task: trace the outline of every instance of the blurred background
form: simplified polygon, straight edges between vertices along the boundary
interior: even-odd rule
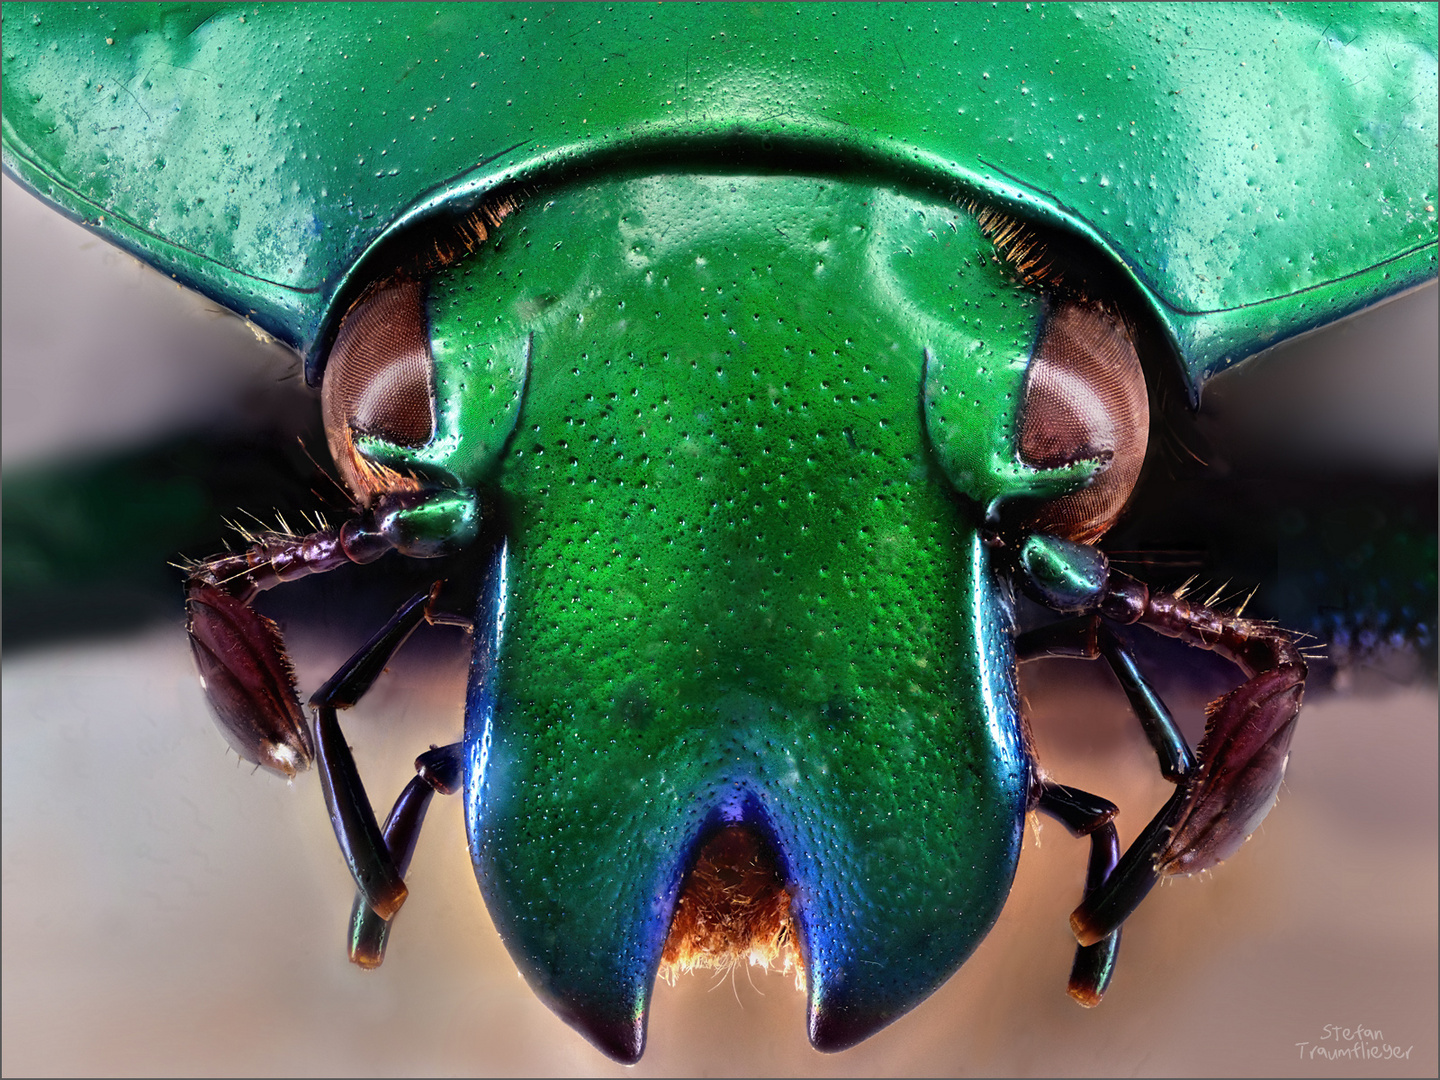
[[[435,802],[410,874],[411,894],[382,969],[365,974],[345,961],[344,937],[352,889],[312,773],[290,785],[238,763],[210,722],[185,644],[180,576],[166,562],[212,554],[223,540],[222,517],[343,505],[301,445],[322,460],[314,406],[290,352],[46,209],[3,181],[4,731],[0,1070],[7,1074],[968,1074],[1433,1075],[1437,1069],[1437,710],[1434,671],[1437,290],[1434,285],[1280,349],[1211,385],[1200,420],[1183,437],[1208,463],[1187,471],[1171,451],[1146,477],[1152,493],[1106,546],[1154,583],[1171,586],[1194,573],[1241,594],[1261,584],[1253,609],[1341,641],[1316,668],[1279,805],[1254,838],[1218,872],[1161,886],[1126,926],[1117,978],[1099,1010],[1081,1010],[1063,992],[1073,949],[1066,918],[1078,899],[1087,849],[1052,821],[1028,835],[1015,887],[999,923],[966,966],[920,1008],[851,1052],[824,1057],[807,1046],[802,996],[781,976],[690,977],[656,990],[645,1059],[632,1070],[610,1064],[530,994],[491,926],[468,863],[458,800]],[[1169,793],[1118,689],[1100,666],[1055,661],[1023,671],[1039,751],[1051,776],[1117,801],[1125,843]],[[416,751],[459,735],[466,654],[454,631],[425,627],[345,725],[372,794],[385,804],[409,778]],[[287,627],[304,691],[319,685],[412,586],[374,569],[285,588],[265,601]],[[1196,652],[1146,644],[1145,660],[1192,740],[1227,675]],[[1406,1056],[1330,1062],[1309,1052],[1351,1046],[1333,1030],[1360,1027]]]

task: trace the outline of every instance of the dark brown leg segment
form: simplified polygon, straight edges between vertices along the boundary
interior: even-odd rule
[[[1112,569],[1100,613],[1113,621],[1140,625],[1222,655],[1242,668],[1249,680],[1209,706],[1207,728],[1197,754],[1198,764],[1182,778],[1177,791],[1130,847],[1115,870],[1101,887],[1090,893],[1072,915],[1072,928],[1083,945],[1103,940],[1126,919],[1160,877],[1209,869],[1231,856],[1252,833],[1276,800],[1304,690],[1306,664],[1292,638],[1275,627],[1234,615],[1224,615],[1174,594],[1152,593],[1142,584]]]

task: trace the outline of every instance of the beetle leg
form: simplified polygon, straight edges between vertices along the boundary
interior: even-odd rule
[[[365,694],[396,651],[425,618],[439,588],[439,584],[413,597],[312,696],[310,703],[315,710],[315,740],[323,790],[336,837],[361,894],[378,916],[387,920],[395,916],[408,892],[375,815],[338,721],[337,710],[350,707]]]
[[[1119,863],[1100,888],[1088,893],[1071,916],[1071,928],[1080,944],[1086,945],[1103,939],[1131,915],[1163,875],[1156,865],[1157,852],[1164,846],[1185,808],[1188,792],[1184,786],[1178,788],[1126,850]]]
[[[397,871],[403,877],[407,872],[433,794],[454,795],[462,785],[463,745],[457,743],[427,751],[416,759],[416,775],[402,791],[382,828],[385,843]],[[392,921],[381,918],[370,905],[364,893],[357,890],[350,918],[349,955],[352,962],[367,969],[378,967],[383,960]]]
[[[1107,881],[1119,858],[1118,835],[1112,822],[1118,807],[1103,798],[1042,779],[1037,808],[1058,820],[1076,837],[1088,836],[1092,843],[1085,884],[1085,897],[1089,896]],[[1067,990],[1074,999],[1088,1008],[1098,1005],[1113,975],[1121,937],[1121,928],[1117,927],[1097,943],[1078,946]]]
[[[1195,768],[1194,756],[1164,703],[1139,670],[1130,652],[1096,614],[1044,626],[1016,639],[1016,656],[1020,662],[1047,657],[1105,659],[1121,684],[1157,756],[1162,775],[1181,786],[1120,859],[1102,854],[1100,835],[1078,830],[1099,807],[1112,805],[1097,797],[1044,782],[1039,808],[1058,818],[1076,835],[1092,834],[1092,852],[1084,899],[1071,921],[1080,945],[1070,981],[1070,994],[1089,1008],[1098,1003],[1111,977],[1118,937],[1105,954],[1106,944],[1150,891],[1160,876],[1153,864],[1157,837],[1163,842],[1183,806],[1188,790],[1182,783]],[[1097,925],[1108,927],[1103,934],[1086,924],[1083,935],[1076,922],[1080,912],[1100,902],[1105,905]],[[1112,825],[1108,825],[1115,853],[1118,857],[1118,842]]]
[[[1101,942],[1131,914],[1161,877],[1209,869],[1233,854],[1264,818],[1278,793],[1303,692],[1307,666],[1290,636],[1268,624],[1220,613],[1172,593],[1154,593],[1131,577],[1109,568],[1103,590],[1092,589],[1086,605],[1098,613],[1035,630],[1016,640],[1017,657],[1066,656],[1093,659],[1103,656],[1114,671],[1159,758],[1162,773],[1179,786],[1099,887],[1090,891],[1072,915],[1071,926],[1082,946]],[[1249,680],[1212,704],[1198,755],[1192,754],[1163,702],[1140,673],[1133,657],[1099,616],[1115,622],[1140,625],[1227,657],[1245,672]]]
[[[1099,616],[1090,615],[1053,624],[1022,634],[1016,641],[1017,660],[1021,662],[1048,657],[1095,659],[1104,657],[1124,690],[1135,714],[1157,756],[1162,775],[1173,783],[1178,783],[1190,774],[1195,766],[1195,757],[1164,702],[1139,670],[1130,652]]]
[[[1198,763],[1133,844],[1104,885],[1086,897],[1072,915],[1072,928],[1082,945],[1102,939],[1130,915],[1159,877],[1210,869],[1235,852],[1261,822],[1278,795],[1303,694],[1307,666],[1292,638],[1269,624],[1221,614],[1171,593],[1152,593],[1142,584],[1112,569],[1100,609],[1105,618],[1138,624],[1225,656],[1244,670],[1249,680],[1209,706],[1206,732],[1199,748]]]
[[[317,708],[345,709],[351,707],[366,694],[395,653],[426,617],[441,587],[438,581],[428,591],[414,595],[358,650],[309,698],[311,706]]]
[[[373,810],[335,717],[336,709],[350,707],[362,697],[422,619],[434,624],[459,626],[473,634],[476,625],[468,618],[433,609],[441,584],[437,582],[428,592],[414,596],[310,699],[317,712],[317,737],[323,725],[335,738],[316,738],[321,747],[322,785],[338,839],[358,888],[351,912],[348,948],[351,961],[368,969],[381,965],[388,942],[389,926],[408,892],[403,884],[433,793],[453,795],[463,787],[464,743],[456,743],[424,752],[415,760],[416,776],[403,789],[381,829],[376,829]],[[490,616],[485,663],[493,665],[503,607],[505,546],[503,540],[492,554],[492,566],[484,602]]]

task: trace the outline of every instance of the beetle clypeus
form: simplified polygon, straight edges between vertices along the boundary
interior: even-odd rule
[[[1109,977],[1117,927],[1161,869],[1203,870],[1238,847],[1274,797],[1303,680],[1303,662],[1282,632],[1191,607],[1111,573],[1091,546],[1121,509],[1145,453],[1148,402],[1133,340],[1154,319],[1179,342],[1193,382],[1249,350],[1232,310],[1151,300],[1159,315],[1117,306],[1150,295],[1122,275],[1090,268],[1075,254],[1075,232],[1134,254],[1056,196],[912,163],[783,132],[709,120],[669,135],[687,164],[660,157],[666,141],[582,165],[539,160],[461,177],[327,285],[321,309],[296,300],[288,338],[313,349],[337,466],[356,496],[356,517],[307,537],[263,536],[243,555],[200,563],[190,581],[196,649],[234,746],[286,773],[310,759],[309,735],[285,684],[282,645],[247,606],[251,594],[292,575],[399,551],[420,557],[467,547],[483,567],[465,742],[430,755],[406,807],[464,779],[473,855],[494,916],[533,984],[604,1050],[632,1060],[643,1047],[645,1007],[678,897],[698,859],[723,877],[738,858],[770,861],[768,942],[795,945],[809,980],[812,1042],[840,1049],[888,1022],[943,981],[988,928],[1009,884],[1025,808],[1038,805],[1093,839],[1092,888],[1074,923],[1083,943],[1071,990],[1095,1000]],[[1128,689],[1177,792],[1114,874],[1113,807],[1047,781],[1031,761],[1014,699],[1008,582],[1078,620],[1022,638],[1021,652],[1104,654]],[[419,619],[436,615],[432,595],[420,597],[316,697],[327,800],[366,903],[357,907],[354,952],[370,961],[405,888],[373,823],[334,721]],[[1149,624],[1235,655],[1253,678],[1226,700],[1197,768],[1161,705],[1099,616]],[[1349,274],[1391,277],[1301,302],[1256,291],[1292,332],[1429,274],[1434,259],[1434,194],[1409,243],[1371,252]],[[42,159],[14,135],[7,111],[7,164],[33,183]],[[1104,389],[1097,408],[1056,387],[1076,380]],[[158,263],[181,265],[159,240],[127,236]],[[281,330],[287,315],[251,309]]]

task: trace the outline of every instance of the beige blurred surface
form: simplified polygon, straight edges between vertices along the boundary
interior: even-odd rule
[[[313,773],[292,786],[237,765],[209,722],[178,622],[131,638],[6,656],[3,672],[3,837],[0,1073],[21,1074],[962,1074],[1433,1075],[1437,1069],[1437,703],[1434,689],[1374,686],[1352,697],[1314,697],[1303,714],[1281,803],[1254,839],[1219,872],[1159,888],[1127,926],[1117,979],[1100,1009],[1083,1011],[1063,993],[1072,947],[1065,921],[1078,896],[1086,850],[1052,822],[1027,840],[1016,885],[998,925],[964,969],[919,1009],[852,1052],[819,1056],[805,1043],[803,999],[784,978],[690,979],[657,990],[646,1058],[633,1070],[609,1064],[532,996],[491,928],[467,859],[458,800],[436,802],[410,874],[412,890],[383,969],[365,974],[345,962],[343,939],[351,892]],[[172,339],[194,348],[196,305],[176,301],[181,330],[156,330],[158,293],[131,304],[91,301],[105,287],[152,288],[124,257],[93,250],[71,225],[40,226],[34,252],[12,250],[11,185],[6,181],[5,460],[28,449],[10,438],[15,409],[40,433],[88,409],[107,416],[121,405],[85,389],[84,356],[61,358],[45,323],[103,312],[99,329],[65,328],[83,350],[123,339],[146,355]],[[1091,666],[1059,663],[1026,678],[1041,751],[1053,776],[1119,802],[1122,839],[1130,839],[1167,792],[1118,692]],[[441,630],[428,631],[345,723],[368,783],[386,799],[406,780],[416,750],[457,735],[465,671]],[[243,352],[204,403],[141,401],[142,418],[110,417],[112,442],[161,427],[192,408],[223,408],[224,394],[245,379]],[[61,260],[57,278],[26,283],[50,299],[95,275],[65,302],[12,301],[12,267],[38,274],[56,252],[103,261],[90,272]],[[1353,1044],[1326,1033],[1361,1026],[1409,1057],[1326,1061],[1296,1044],[1335,1050]],[[302,686],[313,689],[343,657],[343,644],[298,641]],[[76,364],[69,401],[45,381],[45,364]],[[188,372],[211,358],[183,353],[164,362]],[[1201,702],[1175,700],[1176,711],[1193,730]],[[277,362],[268,351],[252,360],[257,371]]]
[[[292,786],[237,765],[210,727],[179,628],[116,643],[31,654],[6,662],[4,680],[3,1071],[7,1074],[276,1074],[618,1073],[528,992],[490,925],[468,864],[458,799],[436,803],[411,872],[412,897],[396,925],[389,960],[367,974],[346,963],[342,943],[351,890],[313,773]],[[853,1051],[822,1057],[806,1045],[802,998],[784,978],[688,979],[657,991],[642,1074],[1032,1074],[1354,1075],[1357,1066],[1302,1059],[1298,1042],[1325,1045],[1326,1024],[1377,1029],[1409,1059],[1362,1063],[1360,1075],[1433,1074],[1436,1067],[1436,700],[1432,691],[1402,690],[1377,697],[1317,700],[1306,707],[1282,801],[1258,835],[1218,873],[1161,887],[1127,926],[1116,983],[1099,1010],[1083,1011],[1063,994],[1071,950],[1065,919],[1077,898],[1086,850],[1051,822],[1026,844],[1015,889],[997,927],[964,969],[921,1008]],[[1056,777],[1116,799],[1127,839],[1166,793],[1118,695],[1069,664],[1029,688],[1042,750]],[[346,722],[372,790],[397,792],[417,748],[452,737],[463,692],[463,665],[438,673],[414,661],[400,666]],[[313,686],[340,655],[306,645],[301,680]]]

